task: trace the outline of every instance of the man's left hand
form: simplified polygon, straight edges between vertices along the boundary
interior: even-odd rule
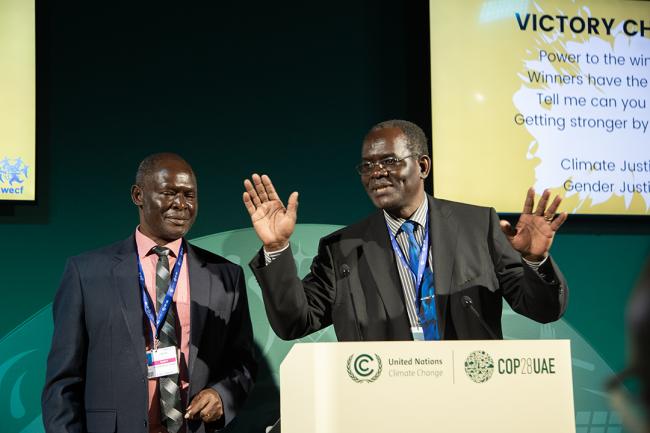
[[[193,398],[186,411],[185,418],[194,420],[199,419],[206,423],[215,422],[223,416],[223,405],[219,394],[213,388],[207,388],[202,390]]]
[[[535,192],[531,186],[528,191],[522,213],[514,229],[509,222],[501,220],[500,225],[502,230],[515,250],[521,253],[523,258],[530,261],[538,262],[547,257],[556,232],[568,217],[566,211],[556,215],[557,210],[562,200],[558,195],[547,208],[550,195],[549,189],[544,191],[533,213]]]

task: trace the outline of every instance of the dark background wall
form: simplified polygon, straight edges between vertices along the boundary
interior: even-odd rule
[[[124,238],[135,229],[137,215],[128,195],[137,163],[147,154],[159,151],[178,151],[193,165],[199,178],[201,210],[190,238],[250,225],[241,201],[242,180],[254,171],[270,174],[283,198],[295,189],[301,192],[299,219],[301,223],[349,224],[372,210],[353,168],[359,157],[361,137],[373,123],[390,118],[406,118],[417,122],[430,134],[428,31],[427,1],[236,2],[179,3],[175,2],[76,2],[54,0],[39,2],[37,16],[38,38],[38,140],[39,171],[37,205],[0,205],[0,285],[3,302],[0,335],[5,335],[52,300],[66,257]],[[615,370],[624,366],[623,308],[650,245],[647,220],[572,219],[558,236],[553,250],[569,281],[572,292],[567,318]]]
[[[270,174],[284,198],[294,189],[301,191],[300,222],[350,223],[372,210],[353,167],[359,160],[361,138],[371,124],[392,117],[411,118],[427,127],[429,116],[426,8],[393,4],[330,2],[321,6],[303,2],[210,2],[197,6],[168,2],[83,2],[43,1],[38,4],[38,205],[0,206],[1,266],[7,270],[1,284],[7,307],[0,322],[0,336],[11,330],[30,314],[52,300],[66,257],[128,236],[137,223],[137,214],[128,194],[138,162],[149,153],[166,150],[180,152],[196,169],[200,188],[200,215],[190,237],[249,226],[249,218],[241,202],[242,180],[254,171]]]

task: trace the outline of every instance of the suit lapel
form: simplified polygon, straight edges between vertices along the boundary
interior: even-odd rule
[[[147,376],[146,364],[144,355],[146,344],[144,336],[144,316],[141,297],[141,291],[138,283],[137,260],[137,252],[135,240],[133,235],[122,243],[114,257],[115,264],[112,270],[112,283],[121,303],[121,311],[126,323],[128,332],[131,338],[134,352],[136,356],[140,357],[142,362],[138,362],[145,377]]]
[[[405,310],[403,294],[393,255],[391,253],[392,249],[383,213],[380,211],[372,216],[364,237],[364,241],[362,247],[369,266],[373,273],[370,277],[374,279],[381,299],[385,307],[389,320],[393,321],[397,318],[403,319],[406,313]]]
[[[431,236],[430,242],[432,250],[436,297],[440,328],[441,328],[441,338],[444,338],[448,302],[451,289],[451,283],[457,240],[457,224],[455,220],[451,215],[450,209],[444,205],[444,203],[428,195],[430,216]]]
[[[210,304],[211,283],[210,274],[206,268],[205,262],[199,258],[190,244],[186,242],[187,248],[187,257],[188,271],[190,286],[190,350],[188,363],[190,384],[192,383],[192,375],[196,361],[207,314]]]

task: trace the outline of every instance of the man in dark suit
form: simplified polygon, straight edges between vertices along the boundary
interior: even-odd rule
[[[503,298],[518,312],[540,322],[557,320],[566,308],[568,292],[564,278],[548,253],[556,231],[567,218],[566,213],[555,215],[561,200],[558,196],[549,204],[550,191],[545,191],[534,209],[534,190],[528,190],[523,212],[514,228],[499,219],[493,209],[436,199],[424,193],[424,184],[431,167],[424,133],[414,124],[404,121],[387,121],[374,126],[364,139],[361,164],[357,167],[363,184],[370,198],[379,210],[364,220],[322,238],[310,272],[302,281],[298,278],[289,243],[296,222],[298,193],[292,193],[285,208],[268,177],[256,175],[245,181],[243,200],[264,247],[250,264],[262,289],[267,314],[274,331],[283,339],[296,339],[333,324],[338,340],[482,339],[502,338],[501,315]]]
[[[183,238],[194,222],[198,209],[196,178],[191,168],[179,155],[164,153],[149,156],[140,164],[131,196],[139,212],[140,223],[133,235],[122,242],[69,259],[53,305],[54,331],[42,400],[44,425],[47,432],[204,432],[221,428],[233,419],[252,387],[256,368],[244,276],[241,268],[223,258],[189,244]]]

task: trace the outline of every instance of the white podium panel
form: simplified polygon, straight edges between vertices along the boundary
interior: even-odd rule
[[[521,433],[575,433],[570,347],[569,340],[534,340],[528,341],[469,341],[326,343],[296,344],[280,366],[282,433],[478,432]]]

